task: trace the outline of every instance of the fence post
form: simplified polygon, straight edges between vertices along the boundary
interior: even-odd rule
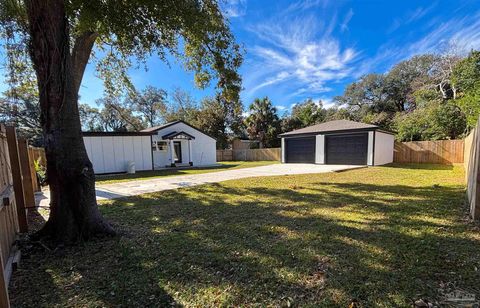
[[[32,181],[32,173],[30,167],[30,163],[28,149],[28,144],[27,140],[23,138],[18,138],[18,146],[20,162],[23,181],[24,194],[25,198],[26,208],[31,208],[35,207],[35,202],[34,191]]]
[[[479,126],[475,127],[475,132],[472,146],[474,149],[473,162],[473,176],[471,176],[472,184],[472,188],[470,192],[470,212],[472,219],[476,220],[480,218],[480,137],[478,136],[478,132]],[[470,183],[467,183],[467,186],[470,186]],[[477,123],[480,123],[480,119]]]
[[[26,213],[25,206],[25,200],[21,168],[18,147],[16,134],[15,127],[11,126],[7,126],[6,131],[7,141],[9,152],[11,168],[16,205],[19,227],[20,232],[28,232],[28,226]]]
[[[3,264],[3,261],[1,255],[1,247],[0,250],[0,307],[10,308],[8,293],[8,287],[6,282]]]

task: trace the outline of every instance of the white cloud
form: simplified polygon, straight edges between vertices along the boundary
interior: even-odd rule
[[[398,18],[394,23],[394,28],[410,24],[403,35],[391,35],[389,40],[377,48],[376,53],[367,55],[367,51],[358,50],[354,45],[341,44],[335,33],[347,32],[349,23],[355,14],[351,9],[338,21],[335,13],[326,18],[311,14],[307,8],[322,5],[327,2],[310,0],[297,3],[268,20],[248,28],[257,38],[254,44],[248,48],[248,68],[244,75],[245,94],[247,101],[259,92],[274,92],[280,99],[279,105],[288,106],[291,99],[299,100],[308,97],[322,97],[337,88],[334,84],[359,77],[364,74],[374,72],[383,73],[396,63],[418,54],[441,52],[442,48],[454,42],[458,47],[467,51],[480,48],[480,12],[473,12],[465,16],[455,16],[449,19],[431,16],[435,3],[428,7],[419,7]],[[332,104],[331,99],[325,104]]]
[[[333,98],[324,96],[321,96],[317,97],[310,97],[306,99],[311,99],[317,106],[321,103],[323,107],[324,108],[328,108],[332,107],[336,105],[333,101]]]
[[[256,72],[246,76],[247,94],[252,95],[259,89],[276,84],[278,86],[284,84],[291,89],[289,97],[304,93],[319,93],[332,90],[325,83],[339,80],[348,76],[352,69],[350,65],[357,57],[358,53],[354,48],[342,48],[338,40],[331,35],[336,24],[335,16],[328,22],[320,22],[312,15],[293,18],[274,20],[256,26],[250,29],[263,41],[262,45],[253,46],[250,51],[254,56],[256,69],[261,68],[261,73]]]
[[[297,1],[292,4],[288,6],[284,13],[286,13],[294,11],[302,11],[310,9],[321,6],[324,8],[326,8],[329,2],[328,0],[300,0],[302,1]]]
[[[334,103],[332,98],[328,97],[321,97],[317,100],[320,100],[322,103],[324,108],[330,108],[335,106],[336,104]]]
[[[466,51],[480,48],[480,12],[461,18],[454,18],[442,23],[432,25],[432,30],[421,39],[410,45],[406,52],[408,57],[417,54],[432,52],[441,52],[443,48],[447,47],[452,44],[456,45],[460,49]]]
[[[226,17],[233,18],[244,16],[246,14],[247,6],[247,0],[224,0],[222,8],[224,13]]]
[[[425,16],[428,12],[436,6],[436,3],[434,3],[429,7],[425,8],[421,7],[419,7],[412,12],[411,11],[406,21],[406,23],[410,23],[420,19]]]
[[[344,19],[341,25],[340,26],[342,32],[346,32],[344,31],[348,30],[348,25],[354,14],[353,10],[350,8],[348,12],[344,18]]]
[[[287,72],[280,72],[275,76],[271,78],[269,78],[265,81],[254,87],[249,91],[252,93],[253,93],[259,89],[264,87],[278,83],[288,78],[291,75]]]
[[[250,116],[251,112],[249,111],[244,111],[246,112],[242,112],[242,117],[246,118],[246,117]]]
[[[288,109],[286,106],[278,105],[274,107],[279,111],[283,111]]]
[[[387,70],[390,65],[409,58],[415,55],[430,53],[440,53],[444,51],[452,45],[457,48],[459,52],[466,53],[472,49],[480,49],[480,12],[463,17],[458,17],[445,21],[441,22],[437,19],[433,19],[428,25],[425,35],[413,42],[407,41],[390,41],[380,46],[375,56],[363,60],[353,73],[353,77],[358,77],[364,74],[373,72],[375,69],[381,73],[378,69],[382,67]]]
[[[391,26],[388,28],[387,33],[391,33],[395,31],[401,27],[403,25],[407,25],[411,23],[421,19],[429,13],[437,4],[438,3],[434,2],[430,6],[425,8],[423,7],[419,7],[412,11],[409,11],[407,14],[400,18],[395,18]]]
[[[399,28],[400,28],[402,24],[402,20],[398,18],[395,18],[393,21],[392,25],[388,28],[387,33],[391,33],[395,31]]]

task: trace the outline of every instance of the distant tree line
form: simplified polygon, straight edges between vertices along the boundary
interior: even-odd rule
[[[334,107],[325,108],[323,102],[310,99],[294,104],[290,111],[281,115],[268,97],[254,99],[245,112],[241,101],[227,101],[219,95],[205,98],[198,102],[188,92],[178,88],[169,93],[161,89],[150,86],[138,91],[134,89],[124,96],[104,96],[96,101],[97,108],[86,104],[80,104],[80,114],[84,131],[135,131],[176,120],[183,120],[199,128],[217,139],[217,148],[227,148],[233,138],[247,138],[258,141],[259,147],[275,147],[280,145],[278,134],[335,119],[345,119],[374,124],[396,133],[396,139],[400,141],[448,139],[462,138],[474,127],[480,113],[480,51],[472,51],[465,57],[452,52],[439,55],[429,54],[416,56],[395,65],[384,74],[371,73],[363,76],[346,87],[343,94],[334,98]],[[40,144],[42,143],[38,118],[39,110],[34,78],[29,78],[29,69],[18,62],[18,70],[27,77],[9,81],[10,87],[0,98],[0,116],[3,121],[15,123],[20,129],[20,133]]]
[[[384,74],[370,74],[363,76],[358,80],[347,86],[343,95],[335,98],[337,105],[342,106],[344,117],[350,119],[378,125],[383,128],[396,132],[396,138],[400,141],[450,139],[461,138],[474,126],[479,116],[480,100],[479,92],[480,78],[480,52],[473,51],[467,56],[462,58],[454,53],[448,53],[441,55],[419,55],[397,64]]]

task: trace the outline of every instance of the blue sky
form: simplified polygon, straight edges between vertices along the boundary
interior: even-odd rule
[[[240,70],[243,80],[242,102],[247,107],[255,97],[268,96],[281,113],[289,110],[293,104],[307,98],[320,99],[329,107],[333,97],[342,93],[346,85],[365,73],[384,72],[397,62],[417,54],[439,51],[451,42],[465,50],[480,48],[480,1],[407,1],[382,1],[378,0],[360,1],[332,0],[279,1],[269,0],[226,0],[223,5],[237,40],[246,49],[245,60]],[[197,99],[213,94],[213,88],[203,90],[195,89],[192,74],[184,71],[181,65],[173,60],[168,66],[154,57],[147,62],[148,70],[140,69],[130,71],[133,82],[138,89],[151,85],[170,91],[177,87],[187,90]],[[82,102],[95,105],[94,100],[102,96],[103,89],[102,81],[96,78],[93,65],[88,65],[80,92]]]

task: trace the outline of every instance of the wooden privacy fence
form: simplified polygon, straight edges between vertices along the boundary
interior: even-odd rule
[[[436,141],[424,141],[402,142],[395,142],[394,151],[394,162],[403,163],[434,163],[441,164],[464,163],[464,140],[438,140]]]
[[[233,150],[217,150],[216,153],[216,160],[219,161],[233,161]]]
[[[281,161],[281,148],[265,148],[263,149],[253,149],[231,150],[217,150],[217,161]]]
[[[464,167],[466,172],[467,198],[471,217],[474,219],[480,219],[480,187],[479,183],[480,179],[480,135],[479,137],[480,117],[476,126],[465,140],[465,150]]]
[[[27,213],[27,209],[35,207],[34,193],[32,186],[32,175],[30,167],[28,145],[26,139],[17,139],[15,128],[10,126],[5,127],[2,123],[0,126],[0,190],[1,194],[0,207],[0,307],[9,307],[8,292],[8,282],[12,271],[19,258],[19,252],[15,245],[15,242],[19,233],[28,231]]]
[[[402,142],[395,142],[394,153],[394,162],[403,163],[433,163],[442,164],[463,163],[464,159],[464,140],[440,140],[436,141],[424,141]],[[224,150],[217,150],[217,161],[260,161],[264,160],[281,161],[281,148],[265,148],[263,149]]]
[[[5,127],[1,124],[0,131],[0,189],[2,199],[0,205],[0,291],[0,307],[9,307],[8,294],[8,283],[11,270],[11,262],[14,249],[14,244],[19,228],[15,196],[14,191],[10,160]]]

